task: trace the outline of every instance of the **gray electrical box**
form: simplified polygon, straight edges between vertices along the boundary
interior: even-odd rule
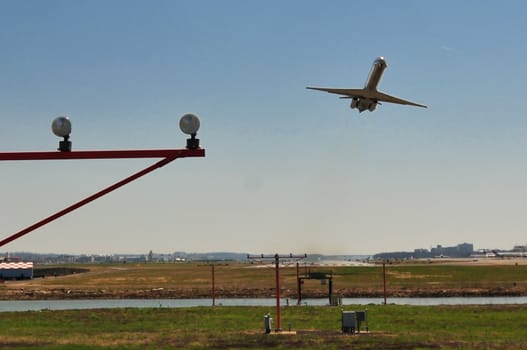
[[[342,332],[347,333],[360,333],[361,329],[361,326],[364,322],[366,325],[366,331],[369,331],[368,322],[367,310],[363,311],[342,311],[342,317],[341,315],[342,323]]]
[[[361,328],[361,326],[364,322],[366,325],[366,329],[367,333],[369,330],[368,321],[367,310],[363,310],[365,311],[356,311],[357,329],[357,330],[360,334]]]
[[[354,333],[356,328],[357,328],[357,319],[356,312],[354,311],[342,311],[341,319],[342,321],[342,332],[347,333]]]

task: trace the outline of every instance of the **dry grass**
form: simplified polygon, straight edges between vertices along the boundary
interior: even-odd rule
[[[178,263],[176,264],[134,264],[80,265],[90,272],[57,277],[42,278],[25,281],[8,281],[0,286],[0,298],[31,298],[35,299],[58,298],[124,298],[128,297],[145,298],[174,298],[209,297],[211,293],[211,266],[197,263]],[[451,262],[445,263],[427,263],[387,265],[387,280],[389,295],[413,296],[456,295],[527,295],[527,265],[511,263],[505,264],[486,265],[465,263],[456,265]],[[215,285],[217,297],[270,297],[274,296],[275,272],[272,265],[262,268],[254,268],[254,265],[239,263],[215,265]],[[346,296],[382,296],[383,287],[382,266],[362,267],[310,267],[318,271],[333,272],[333,285],[335,294]],[[281,268],[281,295],[293,298],[297,293],[296,267]],[[328,290],[327,285],[321,285],[320,280],[304,280],[303,291],[304,297],[326,297]],[[304,274],[307,268],[300,268],[300,273]]]

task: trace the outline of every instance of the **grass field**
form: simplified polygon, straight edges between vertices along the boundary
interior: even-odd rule
[[[527,305],[493,306],[437,306],[433,307],[415,306],[372,305],[367,307],[369,319],[369,332],[352,335],[340,333],[340,308],[296,306],[282,308],[282,327],[285,331],[290,327],[296,334],[264,335],[263,316],[268,312],[274,313],[274,308],[258,307],[202,307],[178,309],[112,309],[0,313],[0,349],[201,349],[205,348],[224,349],[266,348],[283,349],[299,348],[308,349],[526,349],[525,330],[527,323]],[[364,306],[358,307],[347,306],[346,309],[364,309]]]
[[[211,266],[197,263],[181,263],[179,264],[143,264],[73,265],[73,267],[86,269],[90,272],[65,276],[41,278],[27,281],[8,281],[0,286],[0,299],[22,298],[44,299],[49,298],[66,298],[129,297],[152,298],[166,297],[172,298],[207,297],[211,295]],[[386,269],[388,296],[397,296],[527,295],[527,264],[518,264],[506,261],[495,265],[432,263],[388,265]],[[275,274],[272,265],[262,267],[241,263],[215,265],[215,283],[217,297],[270,297],[274,296]],[[302,267],[299,273],[304,274],[308,270],[332,272],[333,276],[334,294],[348,297],[357,296],[371,296],[380,297],[383,293],[383,279],[382,266],[360,266],[356,267]],[[295,266],[281,268],[281,282],[282,296],[295,298],[297,289]],[[317,280],[306,280],[303,286],[303,297],[326,297],[328,288]]]

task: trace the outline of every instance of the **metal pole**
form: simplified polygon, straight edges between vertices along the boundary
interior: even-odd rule
[[[248,255],[247,258],[250,259],[259,259],[266,260],[275,259],[275,271],[276,293],[276,317],[277,327],[276,331],[281,331],[280,305],[280,287],[279,260],[280,258],[287,259],[302,259],[307,257],[307,254],[301,255],[294,255],[292,254],[280,256],[277,252],[275,255],[267,255],[261,254],[260,256],[256,255],[254,256]]]
[[[299,273],[299,264],[297,261],[296,265],[296,269],[297,287],[297,305],[300,305],[301,303],[301,283]]]
[[[215,267],[213,263],[211,267],[212,273],[212,306],[215,306]]]
[[[388,304],[387,303],[387,297],[386,280],[386,264],[383,260],[383,280],[384,298],[384,305]]]
[[[277,326],[276,331],[281,331],[280,307],[280,284],[279,275],[280,277],[279,270],[279,256],[277,253],[275,256],[275,267],[276,287],[276,306],[277,322]]]
[[[332,276],[329,277],[328,287],[328,291],[329,305],[332,305],[333,288],[332,283]]]

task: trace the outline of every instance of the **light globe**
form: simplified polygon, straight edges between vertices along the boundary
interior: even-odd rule
[[[182,132],[189,135],[195,135],[199,129],[200,127],[200,122],[199,118],[195,115],[190,113],[183,115],[180,120],[179,125]]]
[[[71,133],[71,122],[68,116],[59,116],[53,120],[51,127],[52,131],[56,136],[61,137],[68,138]]]

